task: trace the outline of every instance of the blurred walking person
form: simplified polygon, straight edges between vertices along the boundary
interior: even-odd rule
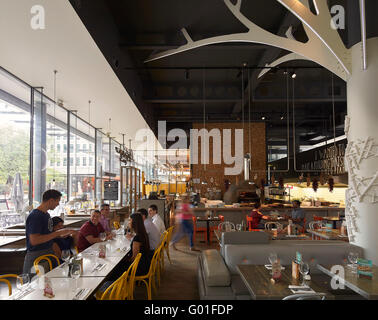
[[[182,202],[178,205],[176,217],[177,221],[178,230],[173,237],[171,242],[173,249],[177,250],[175,244],[185,236],[189,238],[190,251],[200,251],[194,247],[193,238],[193,221],[192,219],[193,215],[193,211],[189,199],[188,195],[184,194],[182,197]]]

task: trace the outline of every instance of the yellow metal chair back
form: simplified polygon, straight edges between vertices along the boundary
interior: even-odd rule
[[[58,257],[52,254],[47,254],[39,257],[34,260],[34,267],[36,271],[37,276],[38,275],[40,271],[38,265],[40,261],[44,260],[48,261],[48,263],[51,271],[53,269],[51,259],[50,261],[50,257],[55,259],[58,265],[60,265],[60,261],[59,261]]]
[[[135,281],[141,281],[146,285],[147,293],[148,300],[151,300],[152,295],[151,290],[151,286],[156,292],[155,281],[154,283],[155,277],[155,276],[158,260],[162,246],[159,246],[155,251],[152,259],[151,260],[150,267],[148,273],[145,275],[139,276],[135,276]]]
[[[1,275],[0,278],[0,282],[3,282],[7,284],[9,293],[9,296],[12,295],[12,286],[10,282],[7,278],[16,278],[17,280],[18,276],[19,275],[13,274],[4,274],[6,275]]]
[[[140,258],[141,260],[142,255],[140,252],[136,257],[132,265],[130,265],[129,269],[131,269],[130,273],[129,278],[126,285],[127,285],[127,292],[126,298],[129,300],[133,300],[134,298],[134,294],[135,280],[136,272],[139,264]]]
[[[123,273],[116,281],[109,286],[101,296],[101,300],[124,300],[131,297],[133,300],[133,296],[134,284],[130,285],[132,280],[134,281],[136,270],[142,255],[143,254],[139,253],[134,260],[134,262],[129,266],[128,270]]]
[[[167,238],[166,243],[164,246],[164,249],[166,253],[170,263],[171,263],[171,261],[169,251],[169,244],[171,240],[173,232],[173,230],[174,226],[172,226],[167,229],[168,234]]]
[[[160,252],[158,257],[157,274],[158,286],[160,286],[160,274],[163,272],[164,268],[164,247],[165,247],[168,236],[168,232],[166,231],[164,231],[161,238],[162,238],[161,242],[159,246],[160,248]]]
[[[100,299],[101,300],[121,300],[121,293],[123,286],[124,288],[125,277],[127,277],[127,271],[125,271],[121,276],[108,287],[102,295]]]

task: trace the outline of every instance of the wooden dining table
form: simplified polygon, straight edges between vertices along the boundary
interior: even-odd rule
[[[318,238],[329,240],[338,240],[349,241],[349,240],[348,236],[344,235],[342,235],[339,229],[327,229],[321,228],[323,229],[317,229],[313,230],[309,229],[306,231],[311,234],[312,234],[313,238],[319,237]]]
[[[344,285],[360,295],[366,299],[371,300],[378,300],[378,266],[374,265],[372,269],[373,275],[372,279],[359,278],[356,273],[353,273],[351,268],[343,264],[344,274]],[[317,267],[318,269],[330,277],[332,278],[336,275],[332,271],[332,265],[326,265],[318,264]]]
[[[96,243],[86,249],[78,255],[83,258],[83,268],[81,276],[76,281],[69,276],[69,268],[67,264],[62,264],[41,276],[36,276],[24,294],[18,291],[11,295],[8,300],[88,300],[97,290],[106,281],[107,277],[125,256],[130,249],[131,241],[127,239],[124,235],[119,235],[114,239],[100,243]],[[55,296],[52,298],[45,297],[43,293],[44,284],[44,276],[50,279],[52,288]],[[101,244],[106,244],[106,254],[105,258],[98,258],[98,251]]]
[[[299,280],[292,278],[292,273],[291,266],[284,266],[286,270],[282,270],[282,277],[279,282],[273,283],[271,281],[271,270],[269,270],[263,265],[250,265],[245,264],[241,265],[237,265],[237,269],[253,300],[282,300],[284,297],[295,294],[289,289],[289,285],[294,285],[296,286],[301,285],[301,280]],[[329,292],[325,286],[321,285],[315,281],[311,280],[306,282],[306,284],[317,293],[324,293],[327,299],[334,300],[334,295]]]

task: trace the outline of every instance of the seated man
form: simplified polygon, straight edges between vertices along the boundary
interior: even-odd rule
[[[158,213],[158,209],[156,205],[153,204],[149,206],[148,211],[149,216],[150,216],[153,223],[159,231],[160,235],[166,230],[165,225],[162,219]]]
[[[265,219],[266,217],[259,211],[261,207],[261,203],[259,202],[258,202],[254,204],[254,208],[251,213],[250,216],[252,218],[251,227],[253,229],[263,229],[265,228],[264,223],[260,223],[261,219]]]
[[[299,232],[305,231],[304,226],[305,228],[304,222],[305,218],[305,214],[304,210],[300,208],[301,201],[297,200],[293,200],[295,201],[292,201],[293,207],[293,209],[291,213],[291,218],[290,216],[286,217],[293,221],[292,225],[294,229],[292,232],[297,235]],[[288,230],[288,229],[287,225],[281,232],[283,234],[287,234]]]
[[[303,229],[304,225],[305,214],[304,210],[300,208],[300,206],[301,202],[299,200],[295,200],[291,203],[293,204],[293,209],[291,215],[291,219],[298,229]]]
[[[109,215],[110,217],[110,208],[109,204],[104,204],[101,204],[101,213],[99,221],[106,232],[111,232],[111,221]]]
[[[142,208],[137,211],[138,214],[139,212],[142,216],[144,221],[144,225],[149,239],[150,250],[154,250],[159,246],[160,242],[160,235],[158,230],[156,227],[148,217],[148,213],[147,210]]]
[[[53,245],[52,247],[54,252],[57,257],[61,260],[61,255],[63,250],[70,250],[72,254],[71,249],[76,246],[77,242],[77,238],[78,232],[77,234],[76,232],[74,237],[68,236],[67,237],[55,238],[53,241]],[[53,226],[53,231],[55,231],[60,230],[64,228],[63,223],[64,225],[64,221],[59,217],[56,216],[52,218]]]
[[[100,222],[99,224],[100,214],[101,214],[99,210],[94,210],[91,215],[90,221],[85,222],[80,229],[78,239],[78,251],[81,252],[93,244],[99,242],[103,242],[99,237],[100,233],[104,233],[105,231]],[[106,232],[106,240],[112,239],[112,235],[110,232]]]

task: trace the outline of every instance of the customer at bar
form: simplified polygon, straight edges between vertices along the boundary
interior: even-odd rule
[[[254,205],[254,208],[251,213],[250,216],[252,218],[251,227],[253,229],[264,229],[264,224],[259,222],[262,220],[260,219],[265,219],[264,215],[260,212],[261,207],[261,203],[260,202],[256,202]]]
[[[301,202],[298,200],[294,200],[293,202],[292,200],[293,209],[291,213],[291,219],[296,226],[296,227],[301,229],[302,228],[304,227],[305,212],[304,211],[301,207],[300,209]]]
[[[25,229],[27,252],[24,259],[23,273],[31,274],[35,274],[33,267],[34,260],[40,256],[48,254],[54,254],[53,247],[52,249],[54,239],[64,237],[75,234],[76,231],[69,229],[62,229],[54,231],[53,228],[53,222],[48,211],[53,210],[58,206],[62,195],[59,191],[51,189],[44,192],[42,196],[42,203],[27,216]]]
[[[149,216],[150,216],[153,223],[159,231],[160,235],[165,231],[166,231],[165,225],[163,221],[163,220],[158,213],[158,209],[156,205],[154,204],[153,204],[149,206],[148,211]]]
[[[63,250],[70,250],[72,254],[71,249],[76,246],[78,233],[76,232],[74,237],[70,236],[68,236],[64,238],[55,238],[52,247],[54,252],[57,257],[61,260],[61,255]],[[59,217],[56,216],[52,218],[53,224],[53,231],[55,231],[60,230],[64,228],[64,221]]]
[[[101,213],[99,210],[94,210],[91,214],[90,221],[85,222],[80,229],[78,239],[78,251],[81,252],[93,244],[99,242],[103,242],[99,237],[100,233],[106,233],[106,240],[112,239],[112,235],[110,232],[106,232],[99,221]]]
[[[143,220],[144,224],[149,240],[149,246],[152,251],[154,250],[159,246],[160,242],[160,234],[158,230],[154,224],[153,224],[151,219],[148,216],[148,212],[146,209],[142,208],[136,212],[142,215]]]

